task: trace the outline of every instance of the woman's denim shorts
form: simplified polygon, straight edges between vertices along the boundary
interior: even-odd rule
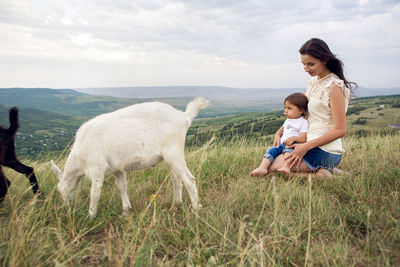
[[[317,147],[310,150],[309,150],[303,158],[303,160],[311,170],[316,170],[320,168],[331,170],[339,164],[342,158],[342,155],[330,153],[323,150]]]

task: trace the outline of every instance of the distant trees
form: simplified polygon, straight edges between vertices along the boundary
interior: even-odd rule
[[[367,124],[367,121],[365,117],[359,117],[361,118],[357,118],[354,122],[351,123],[354,125],[363,125]]]
[[[189,131],[187,136],[186,143],[187,146],[197,146],[201,145],[205,143],[213,137],[217,137],[219,139],[227,140],[227,141],[237,137],[242,138],[258,138],[263,136],[267,136],[275,133],[282,125],[285,120],[283,116],[269,116],[258,119],[250,119],[238,122],[231,122],[226,124],[222,126],[218,129],[211,129],[210,127],[208,131],[198,132],[200,128],[195,127]]]
[[[393,104],[392,103],[391,107],[396,108],[400,108],[400,103],[398,102]]]

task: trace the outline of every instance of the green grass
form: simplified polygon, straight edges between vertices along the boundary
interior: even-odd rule
[[[0,263],[4,266],[133,266],[159,265],[174,266],[191,265],[302,266],[306,265],[327,266],[395,266],[400,264],[400,167],[400,133],[389,135],[372,134],[366,137],[349,136],[343,139],[346,152],[340,167],[350,174],[326,181],[315,181],[297,178],[288,179],[276,174],[263,178],[249,178],[249,172],[258,165],[264,151],[270,144],[254,139],[239,138],[228,141],[214,141],[199,147],[187,149],[186,156],[188,167],[196,177],[199,194],[203,207],[197,214],[191,210],[188,195],[184,192],[184,204],[180,209],[171,211],[172,187],[168,171],[163,163],[151,169],[128,173],[128,193],[134,209],[128,218],[119,217],[122,212],[120,197],[112,178],[107,179],[103,188],[96,218],[91,220],[88,216],[90,182],[85,180],[81,194],[71,207],[64,206],[56,189],[57,180],[50,170],[50,164],[45,161],[25,162],[34,166],[41,186],[46,196],[45,200],[37,200],[29,189],[26,178],[10,170],[5,170],[12,183],[5,201],[0,206]],[[56,160],[62,167],[65,161],[65,153]]]

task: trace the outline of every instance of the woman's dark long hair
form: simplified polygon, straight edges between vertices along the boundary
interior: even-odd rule
[[[309,55],[314,57],[324,62],[327,61],[326,65],[329,70],[330,71],[335,74],[344,81],[345,86],[350,89],[353,94],[353,90],[357,88],[357,84],[349,81],[345,78],[343,70],[343,62],[334,55],[330,50],[327,44],[323,40],[316,38],[312,38],[305,43],[299,50],[300,54],[305,55]]]

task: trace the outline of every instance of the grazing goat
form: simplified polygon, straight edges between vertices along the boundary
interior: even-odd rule
[[[173,185],[173,204],[182,204],[182,182],[190,196],[192,207],[196,209],[200,208],[195,179],[188,169],[184,157],[184,148],[186,133],[192,121],[200,110],[208,106],[209,101],[201,97],[197,97],[187,105],[185,112],[180,111],[165,103],[155,102],[143,103],[130,106],[108,113],[100,115],[83,124],[77,131],[74,143],[66,161],[64,173],[51,161],[53,170],[59,178],[58,189],[64,201],[73,200],[79,192],[78,180],[85,174],[91,181],[89,216],[94,217],[96,213],[104,178],[114,173],[116,185],[120,191],[123,211],[121,216],[127,216],[131,207],[127,192],[126,171],[143,169],[154,166],[164,160],[171,173]]]
[[[28,177],[33,191],[35,194],[39,192],[39,188],[35,174],[33,168],[25,165],[20,162],[17,158],[15,150],[15,144],[14,144],[16,132],[19,127],[18,118],[18,110],[15,106],[9,110],[9,115],[10,127],[6,129],[0,125],[0,203],[3,201],[6,194],[11,183],[4,174],[2,170],[2,165],[13,169],[18,172],[23,174]]]

